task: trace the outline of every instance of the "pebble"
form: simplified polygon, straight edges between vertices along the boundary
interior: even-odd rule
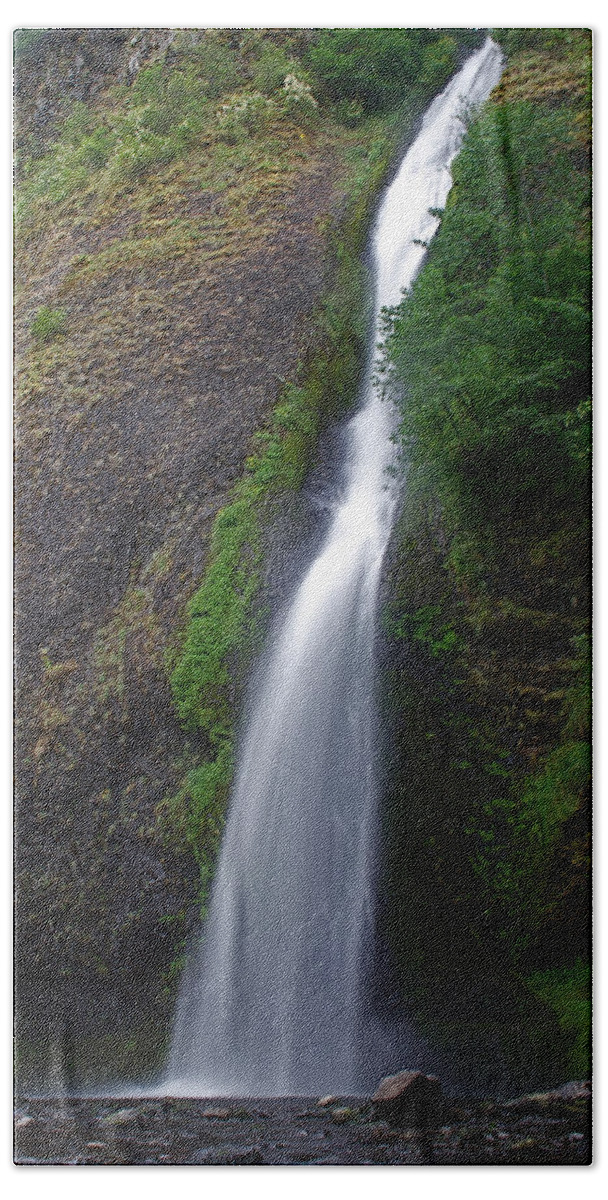
[[[127,1124],[133,1120],[137,1115],[137,1108],[123,1108],[100,1119],[101,1124],[110,1126]]]
[[[254,1146],[223,1146],[203,1148],[188,1155],[188,1162],[194,1165],[200,1164],[217,1165],[264,1165],[264,1159],[258,1148]]]

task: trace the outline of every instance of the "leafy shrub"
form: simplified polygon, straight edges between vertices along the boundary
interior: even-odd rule
[[[65,310],[52,308],[48,306],[43,306],[37,312],[31,324],[31,331],[34,337],[38,342],[47,343],[66,333],[66,315]]]
[[[588,791],[591,767],[591,750],[588,740],[562,744],[545,758],[542,771],[531,778],[522,797],[522,821],[528,835],[538,839],[543,849],[550,849],[559,836],[562,825],[580,809]]]
[[[264,130],[275,108],[272,101],[263,96],[260,92],[238,93],[218,109],[217,118],[218,129],[221,138],[230,143],[235,143]]]
[[[180,841],[190,847],[198,864],[201,883],[200,898],[203,917],[208,886],[219,844],[233,771],[233,754],[231,740],[223,740],[217,748],[215,757],[190,770],[176,795],[164,799],[156,808],[157,830],[165,843],[174,846]]]
[[[136,104],[158,103],[162,99],[164,69],[160,62],[139,71],[133,83],[132,90],[132,102]]]
[[[561,29],[541,28],[514,28],[505,29],[497,28],[492,30],[492,37],[500,43],[509,57],[513,56],[522,51],[558,51],[570,43],[577,40],[584,31],[565,28]]]
[[[398,621],[387,621],[387,630],[391,637],[413,639],[427,648],[433,658],[459,649],[459,638],[452,625],[442,620],[442,605],[437,605],[426,605],[412,613],[404,613]]]
[[[286,76],[298,69],[293,59],[288,57],[282,48],[268,42],[263,42],[259,57],[253,68],[253,79],[254,87],[260,92],[267,96],[271,95],[282,87]]]
[[[551,1007],[556,1014],[561,1028],[569,1039],[568,1078],[587,1079],[590,1068],[591,1029],[591,982],[589,965],[578,959],[574,966],[533,973],[526,981],[531,992]]]
[[[348,128],[353,128],[359,125],[364,115],[364,111],[363,106],[360,101],[354,99],[337,101],[333,108],[335,119]]]
[[[196,48],[172,69],[159,62],[140,71],[131,88],[117,94],[118,107],[96,114],[81,102],[74,103],[53,148],[32,167],[22,183],[16,211],[21,215],[32,199],[40,199],[45,203],[58,203],[81,189],[100,185],[95,176],[104,171],[109,185],[127,185],[156,167],[169,163],[189,149],[209,122],[209,98],[223,93],[227,84],[233,85],[239,81],[237,56],[228,47],[212,41]]]
[[[94,115],[84,102],[75,102],[64,122],[61,134],[61,142],[66,146],[78,147],[82,142],[92,131],[94,127]]]
[[[195,45],[189,52],[196,75],[203,83],[205,94],[211,101],[234,90],[238,85],[241,78],[241,65],[237,51],[228,42],[229,34],[219,30],[207,30],[202,40]]]
[[[95,170],[105,167],[116,146],[117,138],[114,132],[102,126],[96,129],[90,136],[85,136],[78,147],[75,156],[76,161],[89,169]]]
[[[456,44],[452,37],[432,30],[384,29],[330,29],[319,33],[309,52],[309,62],[313,73],[328,97],[335,100],[356,99],[366,110],[377,110],[402,105],[412,94],[421,94],[438,89],[454,68]]]
[[[444,35],[437,38],[424,47],[421,60],[420,85],[431,88],[438,86],[456,70],[456,42],[452,36]]]
[[[155,134],[166,135],[175,143],[186,124],[194,137],[202,129],[208,102],[208,88],[205,81],[198,75],[195,65],[188,63],[184,69],[166,69],[160,63],[140,71],[132,88],[131,105],[140,112],[139,125]]]
[[[443,494],[453,509],[465,502],[471,518],[496,520],[498,510],[515,517],[526,505],[562,501],[586,479],[589,431],[589,243],[585,225],[589,180],[584,171],[572,170],[576,147],[576,125],[569,113],[524,102],[494,107],[470,130],[454,172],[458,203],[449,203],[427,265],[395,317],[390,349],[408,391],[404,404],[404,433],[417,459],[435,463]]]
[[[300,125],[310,125],[316,122],[318,106],[309,85],[299,79],[293,74],[288,74],[285,78],[282,91],[282,105],[285,112]]]
[[[120,183],[129,183],[144,175],[155,166],[166,164],[172,161],[176,154],[176,143],[169,138],[140,129],[133,137],[119,146],[110,163],[110,180]]]

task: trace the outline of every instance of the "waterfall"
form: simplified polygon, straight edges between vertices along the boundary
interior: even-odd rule
[[[428,210],[443,208],[451,183],[449,168],[464,134],[463,111],[484,101],[501,75],[500,51],[489,38],[430,105],[418,134],[381,202],[373,236],[376,319],[359,409],[348,425],[344,484],[324,544],[300,583],[269,653],[239,753],[235,782],[203,937],[183,976],[165,1088],[170,1094],[261,1096],[357,1092],[362,1013],[363,950],[370,934],[373,904],[375,822],[373,649],[379,577],[395,511],[397,491],[389,470],[394,456],[395,411],[373,385],[375,349],[380,309],[396,304],[416,274],[439,219]]]

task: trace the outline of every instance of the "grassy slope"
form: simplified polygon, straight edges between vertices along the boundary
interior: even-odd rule
[[[528,1083],[588,1071],[589,766],[587,412],[589,349],[585,334],[573,336],[588,305],[588,37],[524,31],[504,34],[509,65],[483,124],[470,133],[440,234],[408,308],[397,318],[392,351],[406,384],[405,429],[414,446],[408,493],[388,583],[386,705],[396,736],[399,760],[388,807],[384,921],[407,995],[432,1036],[458,1047],[464,1064],[496,1059],[496,1086],[506,1068]],[[491,142],[494,128],[514,130],[509,152]],[[531,345],[520,314],[536,303]],[[509,273],[509,291],[492,310],[502,272]],[[517,190],[520,203],[508,226],[500,223]],[[549,302],[555,324],[538,331]],[[525,270],[533,246],[535,270]]]

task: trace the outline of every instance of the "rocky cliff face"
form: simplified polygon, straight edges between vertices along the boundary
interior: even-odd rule
[[[197,759],[197,738],[184,735],[173,714],[165,660],[206,560],[210,529],[284,384],[308,349],[311,317],[324,285],[327,263],[326,224],[343,206],[346,176],[335,137],[276,121],[261,146],[255,135],[231,143],[203,133],[182,155],[131,180],[108,183],[102,171],[57,203],[40,195],[18,220],[17,256],[16,553],[17,676],[18,1004],[24,1059],[32,1058],[37,1072],[81,1073],[81,1038],[90,1064],[110,1058],[116,1071],[141,1070],[136,1031],[149,1026],[150,1059],[158,1058],[167,1022],[178,949],[195,906],[199,872],[187,846],[160,818],[162,803]],[[172,38],[161,31],[57,30],[24,47],[17,66],[18,145],[26,178],[33,153],[47,152],[73,100],[101,114],[110,112],[144,62],[164,57]]]

